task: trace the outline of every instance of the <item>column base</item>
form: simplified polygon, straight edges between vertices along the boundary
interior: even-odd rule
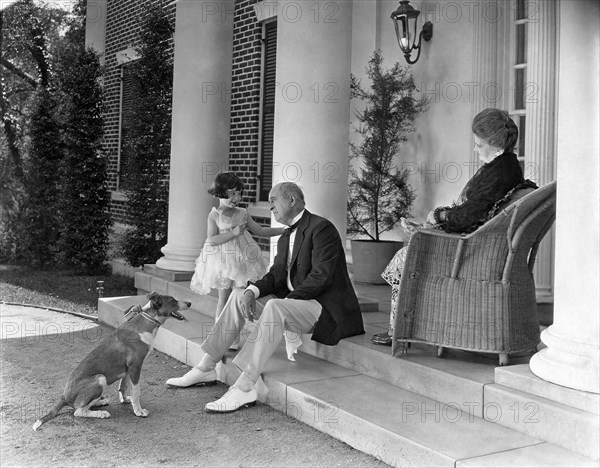
[[[193,272],[195,269],[195,260],[199,254],[199,250],[193,249],[178,248],[170,247],[168,243],[161,249],[165,256],[157,260],[156,265],[159,268],[166,270],[189,272]]]
[[[554,325],[542,332],[541,339],[547,346],[532,357],[529,364],[532,372],[537,376],[547,381],[570,388],[598,394],[600,390],[599,361],[600,350],[597,345],[570,341],[553,333]]]

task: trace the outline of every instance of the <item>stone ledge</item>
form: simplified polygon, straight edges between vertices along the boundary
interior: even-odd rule
[[[158,267],[154,264],[145,264],[143,269],[145,273],[169,281],[177,282],[178,281],[190,281],[193,275],[193,272],[183,271],[179,271],[165,270]]]
[[[503,367],[499,367],[495,369],[495,383],[517,390],[541,397],[575,408],[598,415],[600,414],[600,395],[561,386],[541,379],[532,373],[528,365],[518,365]]]
[[[476,417],[451,405],[447,405],[391,384],[363,375],[357,370],[340,366],[300,351],[295,362],[287,361],[285,347],[282,343],[269,362],[257,386],[259,400],[366,453],[373,455],[393,466],[458,466],[461,460],[466,467],[474,460],[482,460],[482,464],[506,453],[516,452],[524,466],[539,466],[533,455],[528,455],[527,448],[545,444],[561,455],[549,460],[544,466],[590,466],[591,461],[580,456],[498,424]],[[199,347],[214,318],[193,309],[183,312],[188,320],[184,322],[169,320],[157,333],[155,348],[189,364],[195,365],[201,356]],[[145,303],[145,296],[102,298],[99,302],[99,319],[106,323],[117,324],[123,321],[123,312],[129,305]],[[235,352],[228,352],[217,368],[218,379],[231,385],[240,373],[232,362]],[[388,359],[386,354],[379,352],[369,356],[370,360]],[[169,284],[170,288],[182,293],[185,289],[184,284]],[[412,373],[405,370],[402,374],[406,380],[412,379]],[[356,344],[345,351],[355,353],[360,349]],[[202,296],[206,302],[217,301],[213,296]],[[346,362],[354,361],[351,357],[345,357]],[[439,387],[449,389],[440,382]]]
[[[598,459],[599,455],[600,426],[598,415],[538,396],[496,384],[485,386],[484,395],[486,406],[485,418],[492,422],[561,447],[592,459]]]

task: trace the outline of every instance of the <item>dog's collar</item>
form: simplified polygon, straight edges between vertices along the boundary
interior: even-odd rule
[[[160,322],[154,317],[148,314],[147,312],[143,311],[142,310],[141,314],[144,318],[148,320],[158,326],[160,326],[163,324]]]

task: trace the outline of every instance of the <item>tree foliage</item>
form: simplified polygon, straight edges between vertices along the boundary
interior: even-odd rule
[[[51,92],[46,88],[40,86],[35,96],[29,129],[28,157],[25,166],[25,195],[23,204],[22,219],[25,225],[23,244],[25,248],[24,255],[29,264],[44,268],[52,262],[57,251],[60,228],[57,215],[59,207],[58,201],[60,192],[60,166],[62,158],[62,149],[60,143],[61,135],[54,117],[55,102]]]
[[[54,45],[60,40],[59,33],[67,15],[65,11],[29,0],[21,0],[0,11],[0,114],[2,131],[0,135],[0,215],[0,258],[4,261],[25,261],[41,265],[47,264],[53,256],[57,237],[56,226],[51,216],[55,208],[55,199],[46,197],[56,193],[58,182],[56,172],[61,148],[57,147],[60,136],[53,113],[54,103],[51,84]],[[48,180],[49,187],[41,187],[37,184]]]
[[[130,111],[134,118],[124,118],[129,124],[124,128],[122,157],[125,162],[123,182],[127,199],[127,214],[130,227],[124,234],[121,242],[122,250],[127,261],[134,266],[155,262],[161,255],[161,247],[165,245],[167,238],[168,206],[168,173],[170,153],[171,123],[171,94],[173,79],[173,62],[170,50],[174,30],[172,25],[162,8],[155,6],[150,8],[141,21],[139,43],[135,46],[140,58],[129,66],[131,71],[133,100]]]
[[[0,107],[3,131],[0,135],[0,144],[8,150],[0,152],[0,173],[3,177],[0,188],[0,244],[2,261],[24,261],[31,265],[43,267],[60,260],[86,272],[100,269],[106,260],[108,233],[108,196],[105,185],[106,161],[100,150],[102,134],[100,71],[98,58],[93,52],[85,50],[85,0],[77,0],[71,13],[48,2],[21,0],[0,11],[2,57],[0,61]]]
[[[93,50],[84,48],[84,12],[79,10],[66,36],[68,40],[62,48],[57,65],[57,77],[62,96],[60,110],[64,147],[64,156],[61,175],[62,187],[59,214],[61,233],[59,245],[62,260],[82,273],[101,273],[107,259],[109,229],[111,224],[109,208],[110,199],[107,184],[107,158],[102,149],[103,125],[103,92],[100,85],[101,71],[99,58]]]
[[[0,144],[7,150],[0,153],[0,171],[3,175],[0,195],[1,209],[10,210],[17,207],[17,201],[6,192],[13,193],[18,189],[18,183],[24,182],[23,161],[23,148],[26,129],[35,105],[38,87],[49,88],[52,71],[52,58],[61,39],[58,32],[64,28],[68,13],[50,5],[37,3],[32,0],[21,0],[0,11],[0,106],[0,113],[3,131],[0,135]],[[6,185],[8,180],[14,183]]]
[[[394,166],[394,159],[397,155],[401,144],[407,140],[410,133],[414,131],[414,122],[418,115],[426,109],[427,103],[425,98],[416,99],[415,95],[417,90],[410,72],[397,63],[390,69],[383,69],[383,58],[380,51],[375,51],[368,64],[367,75],[371,82],[370,89],[365,89],[357,78],[352,75],[351,88],[351,97],[363,101],[366,106],[355,113],[360,124],[356,130],[363,136],[361,144],[351,144],[350,159],[357,164],[349,170],[349,191],[347,205],[347,215],[348,233],[365,236],[378,242],[383,233],[392,229],[402,217],[409,216],[411,206],[414,200],[414,193],[407,181],[409,174],[408,170],[401,170]]]

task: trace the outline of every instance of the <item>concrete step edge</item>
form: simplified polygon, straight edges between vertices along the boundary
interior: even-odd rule
[[[598,442],[600,438],[600,421],[596,414],[552,400],[498,384],[485,385],[484,398],[487,410],[484,416],[487,420],[530,436],[535,437],[592,459],[598,459]]]
[[[408,463],[413,466],[436,465],[454,466],[458,458],[450,457],[436,448],[421,443],[382,426],[375,421],[363,419],[344,408],[343,416],[347,423],[338,425],[353,428],[350,432],[343,429],[333,430],[318,419],[311,422],[308,416],[317,404],[325,411],[332,407],[316,394],[302,389],[302,384],[289,384],[281,380],[274,379],[270,373],[266,372],[263,384],[267,388],[262,390],[263,395],[280,395],[284,390],[285,396],[276,397],[270,400],[260,399],[275,409],[281,411],[321,431],[329,434],[341,440],[394,466],[404,466]],[[439,403],[425,397],[366,376],[359,377],[371,381],[374,389],[388,388],[389,392],[400,392],[404,395],[409,395],[412,401],[427,401],[433,404]],[[239,374],[239,371],[232,362],[232,358],[228,355],[218,370],[220,379],[231,386]],[[173,343],[173,337],[160,341],[157,336],[156,349],[184,362],[188,360],[188,351],[184,357],[175,355],[164,343]],[[486,427],[497,429],[497,425],[465,413],[465,417],[475,418],[485,423]],[[145,302],[145,296],[131,296],[130,300],[135,303]],[[341,367],[316,357],[309,355],[313,359],[322,361],[324,365]],[[531,438],[522,447],[540,442]],[[186,340],[186,349],[190,347],[191,341],[179,336],[179,340]],[[111,305],[105,298],[103,311]],[[340,382],[339,392],[343,392],[346,387]],[[203,320],[211,321],[211,317],[204,315]],[[505,428],[509,432],[517,432],[513,429]],[[199,347],[199,340],[193,344]],[[282,345],[279,354],[284,353]]]

